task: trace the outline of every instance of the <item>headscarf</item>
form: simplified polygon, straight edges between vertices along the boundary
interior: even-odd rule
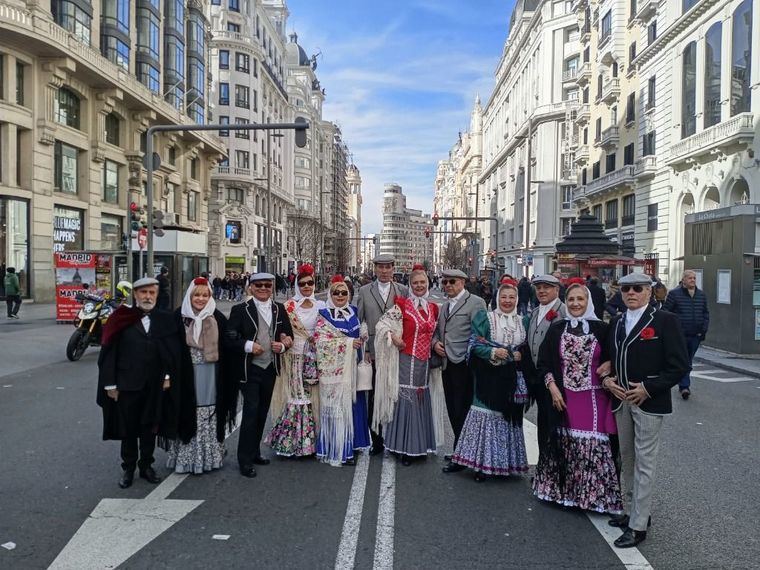
[[[575,278],[570,280],[565,293],[566,300],[571,290],[575,288],[582,288],[585,292],[587,300],[587,306],[584,314],[580,317],[575,317],[570,314],[569,309],[567,312],[566,320],[570,322],[571,326],[575,328],[580,324],[584,334],[589,334],[589,326],[588,321],[599,321],[599,320],[595,313],[595,307],[588,288],[580,278]]]
[[[204,318],[213,317],[216,308],[216,304],[213,295],[213,291],[209,284],[208,280],[202,277],[193,280],[189,286],[184,297],[181,308],[182,317],[192,320],[191,330],[192,332],[192,339],[197,346],[200,340]],[[191,299],[196,287],[204,286],[208,288],[210,293],[210,297],[206,305],[200,312],[196,313],[192,306]]]
[[[346,297],[346,304],[341,307],[337,307],[332,300],[332,293],[342,284],[350,294],[348,286],[341,275],[335,275],[331,281],[328,298],[326,304],[327,308],[334,314],[336,318],[340,317],[346,320],[350,319],[354,312],[350,304],[348,295]]]
[[[324,303],[316,299],[314,292],[308,297],[303,294],[298,283],[300,279],[310,276],[316,282],[314,267],[309,264],[303,264],[299,270],[294,283],[295,293],[293,299],[296,303],[296,308],[300,308],[306,300],[310,300],[316,309],[324,307]],[[316,291],[316,286],[313,290]]]
[[[414,293],[411,287],[411,280],[415,273],[421,273],[427,278],[427,274],[422,264],[415,264],[410,275],[409,299],[411,300],[413,305],[417,310],[421,309],[427,313],[428,312],[429,298],[429,287],[423,296],[419,296]]]
[[[508,277],[503,277],[500,282],[499,288],[497,292],[497,303],[494,312],[501,327],[506,330],[512,332],[514,344],[521,344],[525,337],[524,328],[522,325],[522,318],[518,315],[517,308],[517,302],[511,312],[506,313],[500,309],[499,302],[500,292],[504,289],[513,289],[517,294],[517,284],[515,280]]]

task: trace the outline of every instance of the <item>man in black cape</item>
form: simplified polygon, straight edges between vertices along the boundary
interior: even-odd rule
[[[166,445],[177,437],[187,444],[196,432],[194,392],[186,388],[182,366],[180,334],[176,321],[171,313],[157,308],[158,282],[152,278],[143,278],[134,283],[135,306],[122,306],[113,313],[104,327],[101,350],[98,362],[99,370],[98,388],[96,401],[103,411],[103,440],[121,440],[122,476],[119,482],[120,488],[129,488],[133,482],[135,467],[139,468],[140,477],[154,484],[161,480],[152,467],[156,436]]]

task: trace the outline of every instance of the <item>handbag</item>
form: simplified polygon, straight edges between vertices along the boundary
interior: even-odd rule
[[[357,364],[357,374],[356,391],[365,391],[373,389],[372,380],[372,364],[363,359]],[[364,352],[366,355],[366,342],[364,348]]]

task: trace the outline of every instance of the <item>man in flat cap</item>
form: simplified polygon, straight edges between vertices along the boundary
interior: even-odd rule
[[[553,323],[566,318],[566,306],[559,298],[561,283],[556,276],[549,274],[534,276],[533,284],[539,305],[532,311],[527,329],[527,339],[533,364],[537,367],[540,347],[544,340],[547,332]],[[538,382],[534,389],[534,396],[537,408],[537,435],[540,455],[545,453],[548,447],[550,436],[549,422],[551,414],[551,397],[542,382]]]
[[[374,411],[375,357],[375,350],[374,346],[376,325],[385,312],[394,307],[394,300],[397,296],[408,297],[409,291],[407,286],[393,281],[395,258],[389,254],[380,254],[373,259],[374,271],[376,280],[359,288],[355,298],[360,322],[366,323],[368,331],[367,356],[371,361],[373,373],[373,389],[368,392],[368,421],[371,428]],[[370,453],[374,455],[383,451],[384,447],[382,435],[371,430],[372,446]]]
[[[276,377],[280,374],[281,356],[292,344],[293,333],[290,321],[283,305],[273,300],[275,277],[268,273],[256,273],[250,277],[248,286],[249,300],[232,307],[228,324],[228,333],[229,346],[239,354],[238,364],[233,371],[240,383],[240,389],[243,396],[243,409],[237,453],[239,468],[242,475],[249,478],[256,477],[255,465],[268,465],[270,461],[261,455],[260,445],[273,392]]]
[[[121,305],[109,318],[103,330],[99,360],[97,403],[102,408],[104,421],[103,439],[121,440],[122,475],[118,486],[125,488],[132,486],[135,468],[139,468],[140,477],[154,484],[161,480],[152,467],[156,436],[167,442],[176,439],[189,442],[196,430],[193,390],[185,389],[185,382],[188,377],[181,369],[181,355],[180,332],[172,313],[156,308],[159,285],[156,279],[147,277],[135,281],[133,286],[134,306]]]
[[[619,280],[623,300],[627,309],[612,320],[610,328],[609,347],[611,362],[599,368],[603,386],[616,400],[613,405],[618,431],[622,464],[621,482],[626,514],[615,516],[609,521],[610,525],[624,529],[623,535],[615,541],[615,547],[626,548],[635,546],[645,539],[650,517],[655,469],[663,417],[672,413],[671,390],[690,369],[687,349],[678,318],[672,314],[649,305],[652,283],[650,276],[640,273],[632,273]]]
[[[473,400],[473,378],[466,359],[473,318],[481,310],[486,310],[486,304],[482,298],[465,290],[467,275],[458,269],[447,269],[442,272],[442,284],[448,299],[441,307],[436,331],[433,337],[433,349],[438,356],[444,359],[442,375],[447,410],[454,434],[454,447],[455,449],[468,412]],[[449,454],[446,458],[449,462],[442,470],[447,473],[462,471],[466,467],[451,462]]]

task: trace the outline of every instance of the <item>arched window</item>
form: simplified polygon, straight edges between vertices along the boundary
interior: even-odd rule
[[[752,0],[744,0],[736,9],[733,14],[732,41],[731,116],[750,111],[751,105],[751,91],[750,87],[752,50]]]
[[[80,128],[80,100],[73,92],[63,86],[58,91],[54,107],[54,114],[56,122],[78,129]]]
[[[717,22],[708,29],[706,34],[705,55],[704,116],[704,127],[707,128],[719,123],[721,119],[721,48],[722,26],[722,22]]]
[[[681,122],[682,130],[682,138],[688,137],[696,132],[696,42],[692,42],[687,45],[683,52],[682,71],[682,118]]]

